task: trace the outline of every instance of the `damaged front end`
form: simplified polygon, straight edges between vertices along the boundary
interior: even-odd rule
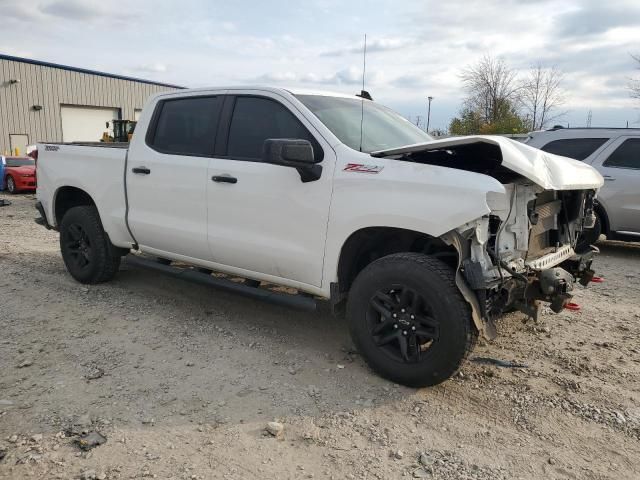
[[[516,309],[536,318],[542,302],[548,303],[553,311],[558,312],[571,305],[571,293],[576,282],[585,286],[595,279],[591,265],[597,248],[579,242],[582,231],[595,225],[594,199],[603,182],[601,175],[590,166],[578,161],[550,154],[503,137],[489,136],[451,138],[374,153],[371,155],[473,172],[498,180],[502,188],[486,192],[487,213],[441,236],[444,242],[455,247],[458,253],[457,286],[471,305],[474,322],[484,337],[493,338],[496,334],[494,320],[510,310]]]
[[[565,191],[545,190],[531,183],[514,183],[505,186],[506,195],[489,192],[487,201],[491,208],[491,214],[466,224],[447,234],[445,239],[459,250],[459,273],[477,301],[478,315],[489,324],[487,335],[492,337],[493,321],[507,311],[516,309],[536,318],[542,301],[549,303],[552,310],[557,313],[570,304],[574,283],[579,282],[585,286],[595,277],[591,264],[597,249],[591,246],[581,249],[577,247],[582,230],[594,225],[593,203],[596,190],[575,190]]]

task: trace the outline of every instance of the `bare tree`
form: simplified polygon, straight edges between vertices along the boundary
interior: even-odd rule
[[[508,111],[512,110],[518,105],[521,86],[517,80],[517,72],[508,67],[503,60],[486,55],[477,63],[462,70],[461,78],[468,96],[465,102],[467,108],[480,114],[485,123],[496,123]]]
[[[632,97],[635,98],[640,99],[640,79],[632,79],[629,85],[629,89]],[[640,64],[640,55],[632,55],[633,59]]]
[[[521,97],[522,107],[530,124],[530,129],[535,130],[543,129],[550,122],[562,116],[567,112],[558,112],[558,109],[565,103],[565,98],[561,87],[561,83],[563,79],[563,73],[555,67],[551,68],[545,68],[539,63],[531,67],[527,76],[523,81],[521,91]]]

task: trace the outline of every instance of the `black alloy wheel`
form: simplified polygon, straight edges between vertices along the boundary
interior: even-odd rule
[[[65,230],[61,232],[62,237],[62,241],[71,261],[78,270],[83,270],[91,268],[92,256],[92,249],[91,242],[87,234],[81,225],[77,223],[71,223]]]
[[[369,302],[370,308],[366,315],[374,341],[385,353],[395,360],[410,363],[418,363],[439,336],[439,322],[433,317],[433,313],[426,303],[424,298],[416,291],[405,285],[396,284],[387,289],[377,291]]]
[[[455,281],[455,271],[440,259],[419,253],[403,252],[382,257],[370,263],[358,274],[350,288],[347,303],[346,316],[352,338],[359,352],[372,369],[382,376],[394,382],[413,387],[420,387],[438,384],[456,373],[475,345],[478,332],[473,323],[470,307],[462,295]]]

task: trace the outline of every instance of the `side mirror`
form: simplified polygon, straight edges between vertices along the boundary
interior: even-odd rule
[[[314,156],[313,146],[308,140],[300,139],[268,139],[264,141],[263,150],[263,162],[278,165],[294,168],[299,172],[302,181],[306,183],[320,178],[322,170],[322,166],[318,165]]]

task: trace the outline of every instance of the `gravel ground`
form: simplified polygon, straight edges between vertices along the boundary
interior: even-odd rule
[[[65,271],[58,249],[58,235],[34,224],[34,196],[0,196],[14,202],[0,211],[0,478],[86,479],[153,478],[193,479],[310,478],[391,479],[395,478],[476,479],[552,478],[565,479],[640,479],[640,245],[604,242],[596,268],[607,282],[576,293],[583,312],[554,315],[546,310],[537,324],[513,313],[499,324],[500,337],[492,342],[481,342],[459,376],[437,387],[417,390],[394,385],[374,375],[353,350],[344,323],[327,313],[301,313],[125,266],[113,283],[88,287],[75,283]],[[476,360],[480,356],[525,364],[528,368],[505,368]]]

